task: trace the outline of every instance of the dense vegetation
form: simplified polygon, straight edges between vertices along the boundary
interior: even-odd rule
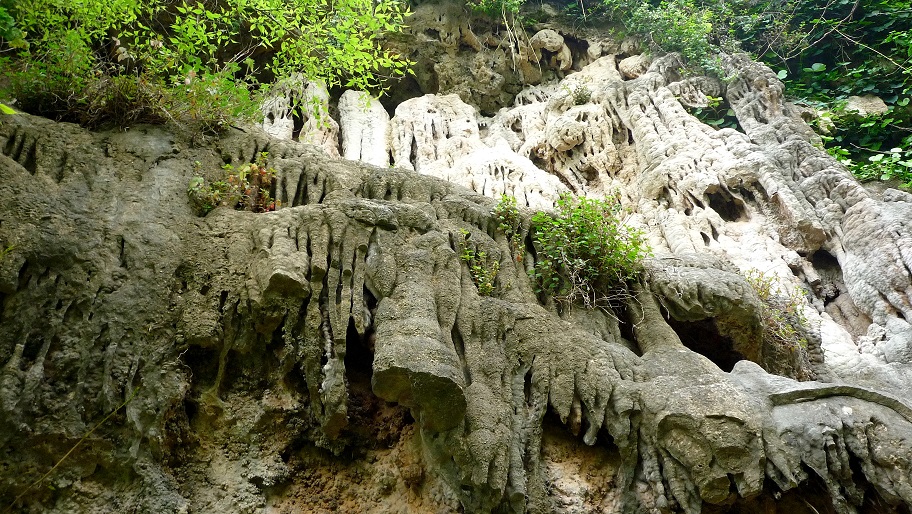
[[[292,76],[365,90],[381,90],[385,75],[402,76],[410,63],[382,49],[380,43],[385,34],[398,31],[408,10],[397,0],[187,0],[86,0],[75,2],[56,0],[0,0],[0,68],[5,71],[0,97],[15,98],[19,109],[57,119],[76,121],[91,127],[109,124],[128,126],[133,123],[172,121],[196,133],[216,132],[235,120],[253,117],[269,83]]]
[[[94,126],[173,121],[195,133],[216,133],[234,120],[257,116],[259,102],[271,83],[295,74],[306,79],[365,90],[382,90],[385,77],[406,74],[410,62],[381,49],[384,36],[399,31],[409,11],[400,0],[85,0],[74,3],[57,0],[0,0],[0,98],[13,99],[20,110]],[[829,150],[863,180],[894,179],[912,188],[912,7],[904,0],[567,0],[567,12],[582,22],[609,21],[621,35],[638,35],[654,52],[679,51],[693,73],[707,72],[725,78],[718,60],[721,52],[748,51],[777,71],[792,99],[817,111],[815,123]],[[533,21],[535,7],[520,0],[466,0],[469,7],[512,24]],[[880,112],[861,114],[846,108],[850,96],[876,95],[886,103]],[[719,127],[735,124],[723,101],[695,114]]]
[[[548,295],[566,307],[578,301],[587,307],[611,308],[615,302],[629,296],[628,284],[639,276],[643,269],[642,261],[651,252],[641,232],[623,222],[623,210],[618,200],[610,197],[603,200],[576,197],[565,195],[558,200],[555,212],[538,211],[532,218],[532,233],[536,254],[535,264],[530,274],[538,287],[538,292]]]
[[[814,123],[825,141],[828,151],[839,158],[861,179],[897,179],[907,187],[912,187],[912,10],[907,0],[767,0],[763,1],[745,0],[666,0],[659,2],[643,2],[639,0],[605,0],[591,9],[617,22],[629,32],[640,36],[655,50],[680,52],[693,67],[719,74],[718,56],[720,52],[748,51],[777,71],[793,101],[815,109],[818,115]],[[876,95],[884,101],[886,108],[876,113],[859,113],[846,108],[851,96]]]

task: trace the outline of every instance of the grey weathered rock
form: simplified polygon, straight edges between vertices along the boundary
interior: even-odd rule
[[[865,95],[863,96],[850,96],[847,100],[844,110],[848,112],[852,112],[856,113],[860,116],[879,115],[887,113],[890,109],[881,98],[873,95]]]
[[[896,190],[875,197],[815,145],[817,138],[782,96],[782,85],[768,68],[737,56],[723,62],[736,79],[730,83],[681,79],[675,56],[658,57],[640,77],[624,80],[611,53],[557,83],[529,90],[518,104],[486,120],[455,96],[417,98],[392,120],[394,161],[419,173],[332,159],[314,147],[238,131],[209,147],[191,147],[159,129],[136,128],[124,133],[97,133],[24,115],[5,119],[0,131],[0,244],[14,248],[0,259],[0,442],[4,453],[0,502],[27,512],[206,512],[329,511],[607,512],[800,511],[857,512],[875,503],[899,511],[912,507],[910,328],[909,196]],[[432,171],[492,196],[511,188],[546,206],[562,188],[583,194],[615,194],[631,211],[627,222],[643,228],[655,254],[622,311],[576,313],[541,304],[526,273],[535,257],[531,249],[518,260],[490,214],[496,200],[424,174]],[[248,163],[265,150],[278,172],[275,194],[284,208],[260,215],[220,208],[200,219],[191,211],[185,191],[196,161],[215,174],[224,163]],[[759,268],[780,291],[808,290],[801,298],[807,347],[778,348],[761,335],[765,304],[741,274]],[[690,115],[679,98],[683,91],[691,101],[722,94],[739,119],[739,129],[713,129]],[[483,251],[500,265],[494,296],[481,297],[461,256],[461,242]],[[114,409],[115,413],[39,486],[30,486]],[[466,32],[440,32],[440,40],[472,41]]]

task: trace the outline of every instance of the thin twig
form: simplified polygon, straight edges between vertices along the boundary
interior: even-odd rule
[[[136,387],[130,397],[112,411],[100,421],[93,426],[78,442],[76,442],[64,456],[60,458],[54,466],[40,478],[31,484],[21,493],[17,496],[9,506],[8,509],[12,510],[16,503],[26,495],[30,490],[39,485],[59,467],[76,449],[102,425],[116,413],[130,403],[134,399],[140,388]]]

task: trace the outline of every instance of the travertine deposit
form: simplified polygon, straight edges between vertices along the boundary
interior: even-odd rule
[[[295,95],[318,95],[314,86],[297,85],[268,105],[272,135],[253,129],[235,131],[209,146],[192,146],[157,127],[99,134],[25,115],[5,117],[0,129],[0,245],[11,250],[0,257],[0,504],[15,512],[687,512],[908,512],[912,504],[912,223],[912,195],[898,190],[870,191],[825,152],[771,70],[740,55],[723,60],[732,82],[682,76],[677,56],[646,57],[628,45],[576,39],[546,28],[509,50],[440,10],[433,24],[412,23],[417,33],[470,50],[482,64],[454,59],[439,61],[438,90],[399,103],[390,121],[360,92],[345,93],[338,109],[342,138],[325,118],[303,124],[300,137],[319,146],[292,141]],[[527,273],[537,258],[531,234],[524,234],[524,253],[518,260],[491,215],[501,193],[518,197],[527,221],[532,209],[548,209],[562,193],[620,198],[629,223],[643,229],[654,252],[626,304],[610,312],[557,305],[537,295]],[[194,173],[252,161],[268,151],[282,209],[261,215],[221,208],[198,218],[187,201],[186,185]],[[745,277],[753,269],[767,277],[781,294],[800,298],[805,321],[797,324],[807,345],[779,346],[763,335],[763,301]],[[480,296],[460,253],[461,240],[500,261],[494,296]],[[494,90],[473,89],[481,80],[447,88],[447,65],[499,73],[517,55],[526,63]],[[690,113],[718,96],[736,113],[737,127],[715,129]]]

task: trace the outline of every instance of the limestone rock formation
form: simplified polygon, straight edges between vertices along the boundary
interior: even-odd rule
[[[330,156],[339,156],[339,124],[329,114],[329,94],[325,85],[307,81],[300,77],[293,77],[271,89],[270,96],[263,104],[264,123],[263,128],[266,133],[279,139],[288,140],[294,139],[321,147]],[[295,126],[296,119],[300,126]]]
[[[681,77],[677,56],[658,57],[642,70],[610,51],[565,78],[515,91],[513,103],[487,117],[456,95],[427,95],[401,104],[390,122],[392,169],[337,159],[314,146],[238,130],[210,147],[194,147],[154,127],[102,134],[23,115],[5,118],[0,130],[0,246],[0,352],[0,504],[18,512],[666,512],[908,512],[912,505],[912,302],[912,195],[894,190],[871,193],[824,152],[770,69],[737,55],[725,59],[731,83]],[[500,193],[514,194],[532,208],[548,208],[561,192],[618,197],[630,212],[626,222],[644,229],[654,253],[626,303],[611,312],[562,307],[539,297],[527,273],[537,258],[530,234],[523,234],[525,254],[518,257],[490,214]],[[197,218],[185,195],[192,174],[253,161],[266,151],[278,173],[274,194],[283,208],[263,215],[220,208]],[[764,327],[771,306],[745,276],[753,268],[800,302],[802,345],[782,346]],[[493,296],[481,296],[460,254],[464,243],[500,262]],[[688,113],[707,96],[723,97],[738,118],[738,128],[713,129]],[[449,25],[433,37],[489,49],[476,33]]]
[[[390,117],[378,100],[364,93],[351,90],[346,90],[340,97],[338,104],[341,134],[342,156],[347,159],[356,160],[383,167],[388,166],[390,161],[389,154],[389,143]]]

